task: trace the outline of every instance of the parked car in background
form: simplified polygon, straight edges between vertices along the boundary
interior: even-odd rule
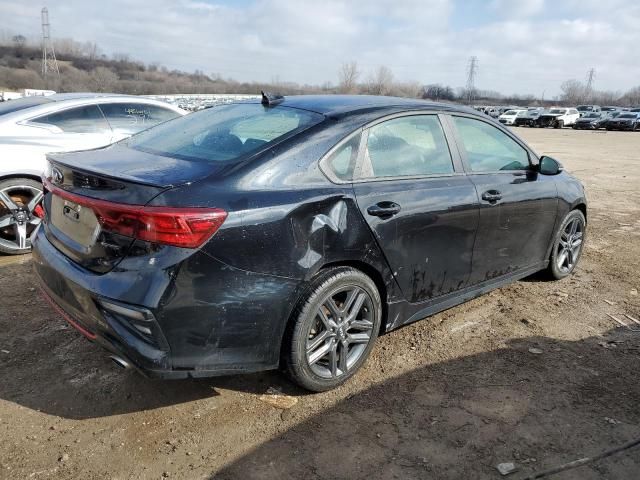
[[[640,113],[640,107],[636,107],[629,109],[630,112],[639,113]]]
[[[514,122],[514,126],[524,126],[533,127],[539,117],[545,110],[541,107],[532,107],[527,109],[527,111],[517,116]]]
[[[500,112],[499,108],[495,107],[486,107],[484,113],[489,116],[493,118],[497,118],[500,116]]]
[[[30,251],[29,235],[40,221],[36,209],[42,194],[41,175],[46,165],[46,154],[52,152],[64,152],[97,148],[105,146],[128,137],[133,134],[186,113],[177,107],[155,100],[133,96],[98,94],[57,94],[48,96],[27,97],[2,103],[0,107],[0,254],[21,254]]]
[[[394,330],[543,269],[556,280],[571,275],[580,258],[587,223],[584,187],[551,157],[540,157],[508,129],[469,108],[400,98],[360,96],[265,97],[262,102],[225,105],[173,120],[110,147],[84,152],[51,155],[46,175],[45,219],[33,235],[35,269],[47,297],[83,335],[105,347],[120,366],[131,366],[155,377],[188,378],[283,368],[298,385],[313,391],[329,390],[348,380],[365,363],[379,333]]]
[[[527,112],[525,109],[512,109],[507,111],[498,117],[499,122],[506,125],[513,125],[517,116]]]
[[[621,109],[621,107],[615,106],[605,106],[601,107],[601,112],[609,112],[620,111]]]
[[[597,105],[581,105],[577,107],[577,109],[581,117],[587,114],[588,113],[597,113],[601,112],[601,107]]]
[[[606,113],[598,113],[592,112],[586,114],[577,120],[572,127],[574,129],[589,129],[596,130],[600,128],[604,128],[607,122],[612,118],[610,114]],[[619,113],[618,111],[613,113]]]
[[[542,127],[562,128],[566,126],[572,126],[580,116],[578,110],[574,108],[553,108],[546,112],[540,115],[535,122],[535,126]]]
[[[616,117],[609,119],[605,125],[606,130],[630,130],[635,131],[640,130],[640,113],[632,112],[623,112]]]

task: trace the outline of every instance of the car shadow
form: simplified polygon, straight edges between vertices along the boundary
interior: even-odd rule
[[[211,479],[378,479],[425,479],[500,478],[496,466],[500,463],[513,462],[519,471],[517,478],[620,445],[640,436],[640,385],[638,381],[640,334],[618,328],[605,336],[576,341],[560,341],[542,337],[532,337],[509,342],[508,347],[423,367],[368,388],[315,415],[256,448],[219,471],[212,472]],[[640,470],[640,447],[560,475],[561,479],[635,478]]]

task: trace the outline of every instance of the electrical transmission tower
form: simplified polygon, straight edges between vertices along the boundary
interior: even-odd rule
[[[467,82],[466,87],[468,99],[468,104],[471,105],[474,99],[475,91],[475,79],[477,74],[478,66],[478,60],[476,56],[472,56],[469,60],[467,68]]]
[[[596,69],[592,68],[588,71],[587,76],[587,82],[585,94],[586,94],[586,99],[588,100],[591,98],[593,90],[593,84],[595,79],[596,73]]]
[[[42,26],[42,76],[46,79],[48,74],[55,74],[59,77],[59,69],[55,54],[53,43],[50,36],[50,29],[48,9],[44,7],[41,12]]]

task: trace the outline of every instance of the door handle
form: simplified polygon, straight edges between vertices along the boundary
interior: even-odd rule
[[[401,206],[393,202],[380,202],[367,208],[367,213],[370,215],[380,217],[389,217],[395,215],[401,211]]]
[[[500,192],[496,190],[491,190],[484,192],[481,196],[482,199],[488,202],[493,203],[497,202],[497,201],[502,199],[502,196]]]

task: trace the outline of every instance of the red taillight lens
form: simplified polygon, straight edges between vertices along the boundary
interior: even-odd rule
[[[217,208],[183,208],[147,206],[121,204],[72,194],[50,184],[46,187],[54,194],[90,209],[95,213],[102,230],[145,241],[187,248],[195,248],[199,247],[214,234],[225,221],[227,214],[224,210]]]

